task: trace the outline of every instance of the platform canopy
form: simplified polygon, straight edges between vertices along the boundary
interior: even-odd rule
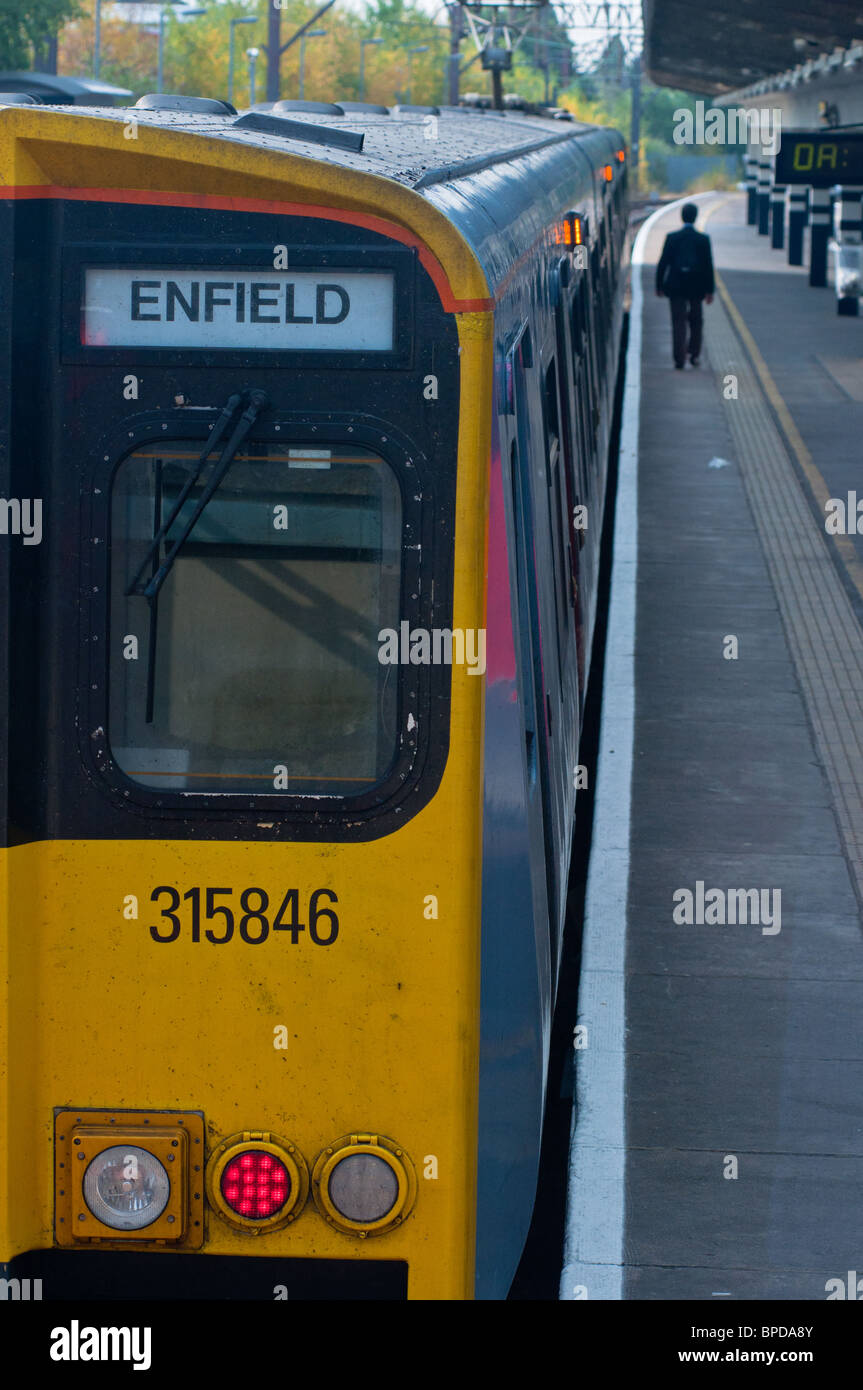
[[[701,5],[688,0],[643,0],[646,72],[656,84],[712,95],[739,89],[825,53],[863,41],[863,6],[852,0],[713,0]]]

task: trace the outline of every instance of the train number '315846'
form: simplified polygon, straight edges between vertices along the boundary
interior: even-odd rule
[[[149,929],[152,939],[161,945],[176,942],[183,932],[183,922],[177,910],[183,902],[190,905],[184,914],[192,943],[202,941],[202,921],[218,923],[218,928],[203,926],[203,939],[214,945],[223,945],[235,938],[235,929],[240,940],[250,945],[264,944],[271,932],[288,932],[292,944],[298,944],[301,933],[307,931],[312,944],[323,946],[333,945],[340,933],[337,913],[330,906],[319,906],[321,899],[335,904],[338,900],[335,892],[325,887],[311,891],[306,912],[308,922],[300,920],[300,894],[297,888],[287,889],[272,921],[267,914],[271,899],[266,889],[250,886],[239,893],[239,915],[224,899],[233,898],[233,888],[193,886],[182,894],[174,886],[164,885],[154,889],[150,896],[151,903],[166,899],[169,905],[160,909],[167,926],[152,925]]]

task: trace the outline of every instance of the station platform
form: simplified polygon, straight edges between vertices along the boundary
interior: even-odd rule
[[[654,296],[654,271],[665,234],[680,226],[679,203],[650,217],[636,243],[593,837],[585,913],[573,1131],[562,1300],[826,1300],[863,1261],[863,536],[825,533],[825,502],[863,488],[863,320],[837,316],[831,290],[810,288],[806,269],[795,269],[746,223],[743,195],[701,195],[698,227],[711,235],[720,291],[705,311],[705,345],[700,368],[673,369],[668,302]]]

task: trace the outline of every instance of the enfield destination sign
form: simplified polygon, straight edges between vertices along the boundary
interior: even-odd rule
[[[82,336],[86,347],[114,347],[332,351],[390,351],[394,340],[394,275],[390,273],[240,270],[226,269],[162,269],[135,267],[89,267],[85,273]]]

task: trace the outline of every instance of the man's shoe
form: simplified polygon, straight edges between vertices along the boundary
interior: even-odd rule
[[[699,367],[699,356],[691,356],[690,360],[692,367]]]
[[[674,364],[675,368],[680,370],[684,369],[685,364],[682,362],[675,362]]]

